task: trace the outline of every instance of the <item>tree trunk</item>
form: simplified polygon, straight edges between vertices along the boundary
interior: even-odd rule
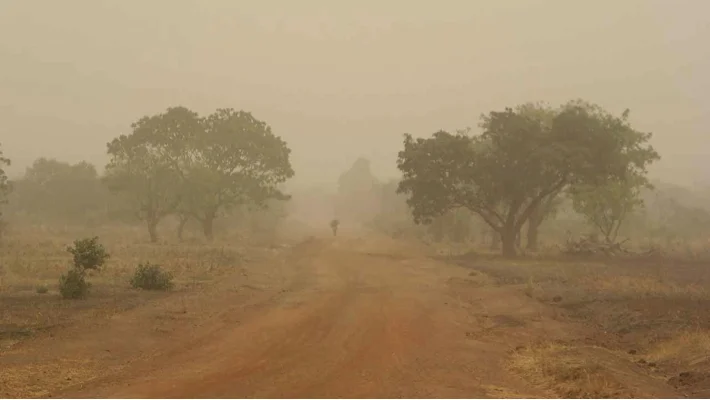
[[[500,235],[500,239],[502,243],[502,255],[506,257],[513,257],[517,255],[516,245],[516,241],[517,233],[514,229],[506,227],[508,228],[504,228]]]
[[[208,241],[212,241],[214,237],[213,230],[215,215],[212,213],[208,213],[205,217],[201,222],[202,222],[203,232],[205,236],[205,237]]]
[[[526,247],[528,250],[535,251],[538,249],[539,229],[544,219],[541,207],[537,207],[530,216],[527,223],[527,242]]]
[[[152,218],[147,220],[148,230],[150,238],[151,243],[157,243],[158,241],[157,227],[158,223],[158,219],[156,218]]]
[[[491,230],[491,239],[492,237],[491,244],[491,250],[499,250],[500,248],[501,237],[500,233],[495,230]]]
[[[538,234],[539,224],[535,224],[533,220],[529,220],[528,224],[527,235],[527,242],[526,246],[527,250],[536,251],[538,250]]]
[[[522,237],[521,232],[517,232],[515,242],[516,248],[521,248]]]
[[[184,229],[189,219],[189,217],[188,216],[180,215],[179,218],[179,224],[177,230],[177,236],[180,241],[184,240],[183,239]]]

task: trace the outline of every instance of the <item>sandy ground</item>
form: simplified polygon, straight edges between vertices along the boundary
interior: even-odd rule
[[[299,398],[348,397],[435,397],[454,398],[553,397],[552,393],[513,372],[508,364],[510,354],[536,341],[569,340],[583,335],[581,326],[557,319],[553,309],[525,295],[521,288],[491,284],[487,275],[428,257],[423,248],[382,237],[313,238],[287,249],[273,259],[253,265],[205,291],[175,295],[157,299],[103,321],[87,321],[20,344],[0,357],[6,383],[21,382],[28,389],[5,392],[15,396],[168,398],[279,397]],[[667,386],[644,380],[635,394],[652,397],[676,397]],[[30,374],[36,386],[26,386]]]

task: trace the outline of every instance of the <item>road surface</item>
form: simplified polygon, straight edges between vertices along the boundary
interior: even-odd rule
[[[480,273],[429,258],[423,249],[386,238],[339,238],[310,239],[286,251],[257,278],[258,284],[246,298],[243,290],[230,290],[240,278],[236,273],[233,283],[225,281],[221,290],[204,294],[202,300],[188,300],[187,308],[205,310],[200,323],[182,323],[177,316],[165,341],[154,341],[142,358],[119,370],[76,385],[54,395],[64,397],[218,398],[229,397],[291,398],[356,397],[440,397],[451,398],[548,396],[508,371],[504,364],[512,350],[536,337],[545,337],[550,329],[555,329],[554,322],[545,318],[543,306],[525,296],[519,288],[497,286]],[[130,332],[142,318],[134,315],[135,321],[126,320],[104,330],[119,333],[122,343],[133,340]],[[120,335],[121,326],[128,330]]]

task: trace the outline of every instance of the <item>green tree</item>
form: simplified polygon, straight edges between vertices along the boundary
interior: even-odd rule
[[[279,185],[295,175],[290,163],[290,150],[285,141],[273,134],[270,127],[264,122],[253,117],[251,113],[229,109],[220,109],[200,121],[200,129],[183,130],[175,141],[179,143],[168,156],[170,163],[180,176],[182,183],[180,208],[183,212],[189,214],[201,223],[205,237],[210,241],[213,237],[214,222],[220,213],[245,204],[265,207],[270,199],[287,200],[291,197],[279,190]]]
[[[110,160],[106,167],[105,181],[111,191],[122,195],[131,205],[137,217],[146,222],[151,242],[158,242],[157,226],[164,217],[174,212],[180,202],[181,180],[169,155],[189,151],[182,139],[186,132],[199,131],[200,124],[198,115],[183,107],[169,108],[165,113],[144,117],[131,125],[133,132],[128,135],[122,135],[107,144],[107,150]]]
[[[539,229],[543,222],[554,216],[561,201],[560,195],[561,191],[558,191],[541,200],[539,205],[533,209],[527,222],[526,249],[534,251],[538,249],[539,239]],[[515,109],[516,113],[530,118],[541,125],[542,129],[548,132],[551,130],[557,111],[552,108],[549,104],[542,102],[530,102],[519,105]]]
[[[618,179],[611,180],[607,184],[599,185],[580,185],[570,188],[574,210],[585,217],[588,222],[600,231],[607,243],[615,243],[617,239],[620,228],[625,221],[634,211],[643,206],[643,201],[640,196],[641,188],[650,186],[643,177],[630,177],[626,180]]]
[[[597,106],[577,100],[560,107],[548,128],[538,119],[509,108],[503,111],[482,116],[482,134],[473,136],[465,132],[451,133],[440,131],[429,138],[414,139],[410,134],[405,135],[404,148],[399,154],[397,166],[404,173],[398,191],[408,194],[415,222],[430,222],[433,218],[455,208],[464,207],[477,214],[500,235],[503,255],[509,256],[516,255],[516,242],[522,226],[541,203],[570,185],[583,183],[593,185],[617,177],[623,177],[630,171],[640,174],[645,173],[646,165],[659,156],[647,142],[651,135],[632,130],[627,122],[628,112],[617,118]]]

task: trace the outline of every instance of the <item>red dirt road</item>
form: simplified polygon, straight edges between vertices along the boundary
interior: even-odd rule
[[[554,320],[546,318],[544,309],[519,291],[487,284],[484,276],[470,276],[470,271],[435,261],[425,256],[419,249],[387,239],[338,239],[313,239],[287,251],[265,271],[261,281],[265,286],[248,299],[227,289],[204,295],[207,299],[190,301],[190,307],[214,310],[200,324],[174,323],[175,332],[164,340],[151,342],[151,352],[128,366],[53,394],[62,397],[164,397],[181,398],[262,397],[444,397],[453,398],[550,396],[509,373],[503,364],[511,350],[537,336],[546,336],[556,329]],[[148,317],[139,314],[92,333],[97,336],[113,334],[141,346],[139,335],[119,328],[132,329]]]

